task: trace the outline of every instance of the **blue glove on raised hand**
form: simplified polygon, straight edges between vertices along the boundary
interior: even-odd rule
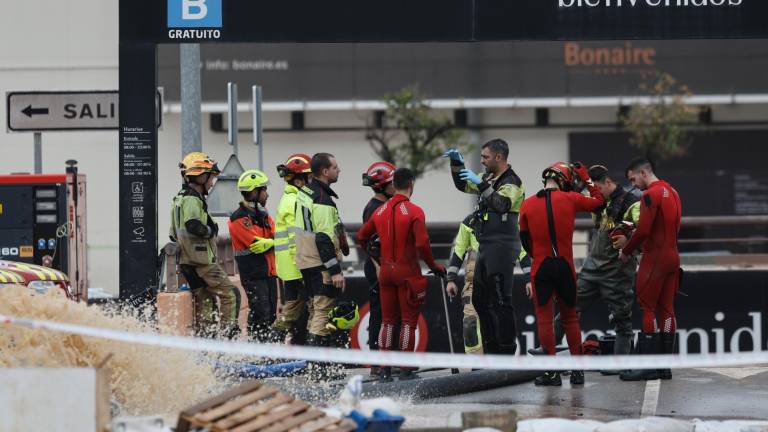
[[[455,149],[448,149],[442,156],[442,157],[451,159],[452,160],[459,162],[463,164],[464,162],[463,156],[459,150]]]
[[[470,182],[476,185],[479,185],[483,182],[480,176],[470,170],[465,168],[459,172],[459,179]]]

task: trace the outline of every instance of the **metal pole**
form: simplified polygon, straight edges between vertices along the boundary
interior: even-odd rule
[[[259,156],[259,164],[258,162],[259,170],[263,170],[263,164],[264,160],[263,155],[263,149],[264,145],[263,140],[262,109],[262,92],[260,86],[254,85],[252,88],[252,97],[253,105],[252,109],[253,117],[253,136],[254,144],[258,146]]]
[[[453,336],[451,323],[449,313],[445,282],[442,276],[436,275],[440,281],[442,297],[447,328],[447,332],[449,344],[450,353],[455,355],[453,340]],[[452,369],[452,374],[456,374],[459,372],[458,369]]]
[[[41,132],[36,132],[33,134],[34,138],[34,174],[42,174],[42,137]]]
[[[229,144],[233,146],[233,154],[238,157],[238,142],[237,138],[238,132],[237,113],[238,94],[237,83],[229,82],[227,86],[228,92],[228,138]]]
[[[180,73],[182,116],[182,157],[191,152],[202,151],[201,128],[201,88],[200,65],[200,44],[180,44]]]

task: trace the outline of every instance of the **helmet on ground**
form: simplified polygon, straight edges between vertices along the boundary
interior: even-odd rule
[[[261,171],[253,169],[255,170],[246,170],[239,178],[237,186],[239,191],[245,193],[250,192],[258,188],[263,188],[270,185],[270,181],[266,174]]]
[[[356,303],[349,301],[342,301],[328,313],[329,323],[339,330],[350,330],[356,325],[359,320],[359,309]]]
[[[376,192],[383,192],[387,184],[393,181],[394,173],[396,168],[392,163],[381,161],[371,165],[363,176],[363,186],[369,186]]]
[[[220,174],[221,172],[216,162],[205,153],[201,152],[191,152],[185,156],[179,166],[182,176],[187,177],[193,177],[208,173],[216,176]]]
[[[594,335],[589,335],[582,345],[582,352],[586,355],[601,355],[601,347],[598,338]]]
[[[300,174],[307,174],[311,173],[311,158],[309,155],[301,153],[296,153],[288,157],[285,163],[277,166],[277,170],[280,177],[290,179],[293,175]]]
[[[551,179],[556,181],[561,190],[566,191],[571,191],[573,188],[573,183],[574,175],[570,164],[563,162],[556,162],[545,169],[542,173],[542,179],[545,184],[547,180]]]

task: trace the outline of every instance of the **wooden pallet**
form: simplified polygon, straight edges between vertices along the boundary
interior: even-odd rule
[[[224,393],[187,409],[180,413],[176,432],[187,432],[201,428],[214,432],[351,432],[358,427],[352,420],[332,417],[304,402],[257,381],[249,381]]]

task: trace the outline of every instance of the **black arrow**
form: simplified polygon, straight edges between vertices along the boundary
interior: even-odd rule
[[[40,115],[45,114],[45,115],[49,114],[49,109],[47,108],[34,108],[30,105],[25,108],[21,112],[31,118],[34,115]]]

